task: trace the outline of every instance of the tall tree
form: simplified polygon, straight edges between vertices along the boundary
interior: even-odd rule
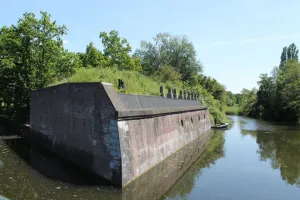
[[[225,105],[226,103],[226,94],[225,87],[219,83],[216,79],[209,77],[205,76],[201,74],[202,75],[198,75],[198,84],[199,84],[204,88],[210,93],[212,94],[215,99],[220,101],[221,103]]]
[[[257,106],[259,110],[259,114],[258,115],[264,119],[268,119],[269,120],[275,117],[277,108],[276,105],[276,82],[273,81],[273,77],[271,77],[266,74],[261,74],[260,76],[260,80],[258,81],[259,89],[257,93]]]
[[[257,95],[256,97],[257,89],[255,88],[251,89],[253,90],[243,89],[241,92],[239,96],[239,101],[241,109],[241,112],[245,115],[251,116],[252,117],[256,117],[257,115],[257,106],[256,108],[257,102]]]
[[[293,42],[288,48],[287,54],[288,58],[288,60],[293,60],[298,61],[298,50],[295,44]]]
[[[229,106],[234,106],[236,103],[236,95],[230,91],[226,91],[226,105]]]
[[[131,48],[131,47],[128,42],[125,38],[120,38],[118,32],[114,30],[113,30],[108,34],[105,32],[101,32],[99,37],[102,41],[102,44],[104,48],[104,55],[108,61],[109,64],[117,66],[119,69],[140,71],[141,69],[140,59],[135,57],[130,56]]]
[[[19,19],[17,25],[13,25],[10,27],[1,27],[0,32],[0,88],[2,100],[7,104],[9,108],[15,115],[17,111],[28,112],[29,101],[30,97],[30,92],[35,89],[44,87],[52,82],[54,79],[67,76],[73,72],[75,64],[77,66],[77,56],[66,51],[63,46],[62,36],[66,34],[67,28],[64,26],[58,26],[55,21],[51,21],[51,16],[45,12],[41,12],[41,16],[38,20],[33,13],[25,13],[21,19]]]
[[[281,55],[280,67],[282,67],[284,63],[288,60],[287,53],[287,47],[284,47]]]
[[[280,96],[281,106],[285,109],[286,113],[286,117],[287,116],[291,119],[295,118],[300,118],[300,65],[297,61],[293,60],[290,60],[285,63],[279,73],[277,83]]]
[[[282,67],[286,61],[290,60],[294,60],[298,61],[298,50],[295,44],[293,43],[288,47],[284,47],[282,52],[281,57],[280,68],[282,68]]]
[[[100,67],[105,65],[106,64],[105,59],[101,51],[100,51],[96,48],[92,42],[86,47],[86,51],[83,57],[83,66],[85,67],[89,66],[96,67]]]
[[[194,79],[194,75],[202,71],[202,66],[201,62],[197,59],[196,52],[193,45],[186,36],[173,36],[169,34],[165,33],[158,33],[155,38],[153,42],[142,41],[140,49],[137,49],[134,55],[138,57],[142,60],[143,73],[147,75],[151,75],[155,73],[158,69],[164,66],[171,66],[180,73],[183,81],[190,81]]]

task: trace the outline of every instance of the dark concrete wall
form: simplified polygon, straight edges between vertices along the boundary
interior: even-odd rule
[[[121,180],[120,178],[121,174],[120,167],[121,163],[120,156],[119,136],[117,131],[116,110],[111,100],[106,91],[107,87],[112,89],[112,85],[97,83],[76,83],[72,84],[65,84],[51,87],[32,92],[30,116],[30,122],[32,135],[35,135],[38,143],[44,143],[43,146],[47,146],[48,148],[86,168],[90,169],[105,178],[119,184]]]

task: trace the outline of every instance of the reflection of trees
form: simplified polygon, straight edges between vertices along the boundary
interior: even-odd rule
[[[264,125],[262,128],[266,129],[266,131],[260,130],[255,130],[260,128],[255,127],[254,130],[245,130],[244,127],[245,122],[241,119],[238,121],[242,136],[249,135],[256,139],[256,141],[259,147],[258,152],[260,156],[260,159],[265,161],[270,160],[270,163],[273,169],[280,169],[282,179],[286,181],[288,184],[300,186],[300,133],[297,133],[297,129],[294,130],[289,127],[288,132],[280,131],[282,132],[276,132],[273,126],[268,127]]]
[[[256,124],[255,123],[255,128],[252,128],[255,130],[246,130],[244,127],[245,124],[247,124],[247,121],[244,120],[239,117],[239,119],[237,120],[240,132],[241,135],[244,136],[250,135],[252,138],[256,139],[257,132],[256,128]]]
[[[241,135],[245,136],[248,135],[249,135],[253,138],[255,139],[257,135],[257,131],[251,130],[240,129],[241,133],[240,131]]]
[[[257,134],[257,142],[259,146],[259,153],[262,160],[271,159],[271,164],[274,169],[279,169],[283,180],[292,185],[300,186],[300,134],[295,132],[289,132],[288,134],[282,133],[275,133],[269,134],[271,133],[260,132],[262,133]]]
[[[216,160],[220,158],[224,157],[225,153],[224,152],[224,145],[225,141],[224,136],[224,132],[222,131],[216,131],[210,140],[205,151],[200,157],[183,176],[179,179],[168,193],[167,195],[169,198],[182,199],[188,199],[188,196],[191,192],[194,187],[195,182],[201,175],[201,169],[204,168],[208,168],[212,165],[214,165]]]

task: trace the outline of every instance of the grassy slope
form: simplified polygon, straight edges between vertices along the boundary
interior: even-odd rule
[[[55,83],[54,85],[66,82],[100,82],[98,81],[112,83],[118,91],[116,87],[118,84],[118,79],[122,79],[125,84],[127,90],[118,92],[124,92],[130,94],[138,94],[155,95],[159,95],[159,88],[161,84],[157,81],[147,77],[137,72],[133,71],[120,71],[116,68],[83,68],[78,70],[75,74],[67,79]],[[224,113],[220,111],[220,107],[219,101],[215,100],[207,91],[200,86],[197,86],[192,89],[196,90],[203,96],[204,102],[209,108],[211,115],[211,119],[215,118],[219,121],[225,122],[227,118]],[[182,85],[175,83],[169,82],[163,85],[170,87],[177,88],[179,89]]]
[[[122,79],[125,83],[126,87],[125,93],[132,94],[159,95],[159,90],[160,84],[156,82],[151,79],[144,76],[137,72],[131,71],[120,71],[115,68],[100,68],[102,69],[96,68],[82,68],[77,71],[74,75],[62,81],[55,83],[56,84],[67,82],[103,82],[112,83],[118,91],[117,87],[118,83],[118,79]]]
[[[237,105],[233,105],[235,106],[227,107],[225,109],[225,113],[228,115],[239,115],[240,109]]]

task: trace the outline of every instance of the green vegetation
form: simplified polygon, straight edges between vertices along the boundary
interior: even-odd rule
[[[118,89],[116,86],[118,85],[118,79],[122,79],[125,83],[127,89],[119,92],[124,92],[130,94],[137,94],[156,95],[160,95],[159,90],[160,84],[136,71],[127,71],[123,70],[121,71],[116,68],[112,67],[110,68],[82,68],[77,71],[73,76],[60,82],[57,84],[64,82],[107,82],[111,83]]]
[[[224,111],[227,104],[226,92],[224,87],[214,79],[201,74],[203,66],[197,58],[197,54],[193,45],[186,36],[175,36],[165,33],[160,33],[150,42],[142,41],[140,47],[134,52],[126,39],[119,36],[118,32],[113,30],[108,33],[102,31],[99,35],[102,52],[92,43],[88,44],[84,53],[74,52],[68,52],[64,47],[62,38],[67,32],[67,28],[63,26],[58,26],[56,22],[52,20],[50,15],[45,12],[41,12],[41,16],[38,20],[33,13],[25,13],[23,17],[17,21],[17,25],[5,26],[0,29],[0,100],[3,105],[2,111],[13,119],[28,118],[30,97],[31,91],[51,85],[67,82],[84,82],[101,81],[113,83],[116,87],[118,79],[124,80],[126,89],[118,92],[137,94],[159,95],[159,87],[162,83],[166,87],[188,90],[196,92],[202,96],[201,101],[210,108],[211,118],[215,118],[217,122],[223,122],[227,120]]]
[[[66,34],[66,26],[58,26],[55,22],[50,20],[50,15],[44,12],[41,12],[41,19],[36,19],[34,13],[25,13],[22,19],[19,19],[18,23],[9,27],[4,26],[0,30],[0,89],[1,93],[0,100],[4,102],[6,106],[6,113],[7,113],[14,118],[19,118],[28,113],[28,107],[30,99],[30,91],[46,86],[56,79],[59,79],[65,76],[69,76],[78,65],[76,57],[74,53],[70,53],[63,48],[63,41],[61,37]]]
[[[73,75],[53,84],[58,84],[66,82],[95,82],[99,81],[112,83],[118,91],[117,84],[118,86],[118,79],[124,80],[126,89],[118,92],[132,94],[140,94],[155,95],[159,95],[159,88],[161,84],[158,77],[151,78],[147,77],[136,71],[131,71],[123,70],[121,71],[116,68],[112,67],[108,68],[101,68],[98,67],[94,68],[82,68],[78,70]],[[180,82],[174,81],[176,82],[169,81],[164,83],[165,86],[179,89],[184,88],[187,90],[191,90],[199,92],[203,98],[204,104],[208,106],[211,114],[212,120],[216,118],[218,122],[221,121],[223,122],[227,120],[226,116],[221,108],[224,108],[220,101],[215,99],[213,95],[211,94],[205,89],[199,85],[193,86],[184,85]]]
[[[261,74],[258,82],[259,88],[257,89],[253,88],[252,90],[244,89],[238,94],[233,95],[227,92],[227,99],[235,99],[235,101],[238,105],[238,114],[268,120],[276,121],[295,122],[299,121],[300,113],[300,64],[298,60],[298,50],[295,44],[292,44],[288,47],[284,47],[281,56],[279,67],[274,67],[270,75],[266,74]],[[236,108],[226,108],[230,111],[234,110]]]
[[[240,108],[236,105],[228,107],[225,108],[225,113],[228,115],[239,115],[239,112]]]
[[[180,73],[182,81],[192,82],[195,78],[196,72],[201,72],[203,67],[200,61],[196,57],[196,52],[193,45],[186,36],[173,36],[169,34],[165,33],[158,33],[153,42],[142,41],[140,49],[137,49],[134,56],[141,58],[142,62],[143,70],[143,74],[148,75],[152,75],[163,66],[170,66],[174,67],[176,71]]]

